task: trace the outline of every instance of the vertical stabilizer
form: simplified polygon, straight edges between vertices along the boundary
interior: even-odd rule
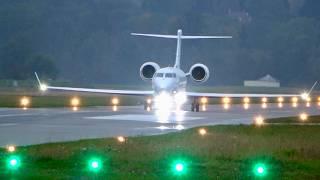
[[[180,64],[181,52],[181,43],[182,31],[180,28],[177,32],[177,43],[176,56],[175,63],[174,67],[177,68],[181,69],[180,68]]]
[[[219,39],[232,38],[232,36],[186,36],[182,35],[182,31],[180,28],[177,32],[177,35],[170,35],[152,34],[147,34],[135,33],[131,33],[131,35],[140,36],[155,37],[162,38],[177,39],[177,45],[176,56],[175,63],[174,67],[180,69],[181,50],[182,39]]]

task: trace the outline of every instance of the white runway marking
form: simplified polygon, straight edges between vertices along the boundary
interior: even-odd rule
[[[0,124],[0,128],[1,127],[14,126],[18,124],[15,123],[3,123],[5,124]]]
[[[131,114],[127,114],[125,115],[117,115],[103,116],[85,117],[83,118],[87,119],[91,119],[106,120],[123,120],[140,121],[147,121],[156,122],[160,120],[154,115],[143,115]],[[191,117],[185,116],[182,121],[196,120],[203,119],[202,117]],[[170,116],[168,120],[170,121],[175,120],[180,117],[172,116]]]
[[[24,114],[8,114],[0,115],[0,119],[2,117],[12,117],[25,116],[29,116],[34,114],[27,113],[29,114],[26,113]]]

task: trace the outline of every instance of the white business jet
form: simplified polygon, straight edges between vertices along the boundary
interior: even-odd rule
[[[125,90],[103,89],[78,88],[70,87],[63,87],[51,86],[41,82],[36,72],[35,74],[41,91],[52,90],[61,90],[68,91],[89,92],[122,95],[133,95],[152,96],[154,108],[171,108],[183,105],[189,97],[193,98],[191,109],[193,111],[199,111],[200,98],[205,97],[211,98],[218,97],[238,98],[245,97],[266,97],[264,98],[273,97],[292,97],[301,96],[301,94],[242,94],[238,93],[234,94],[226,93],[214,93],[192,92],[186,92],[187,78],[190,77],[193,81],[200,82],[204,82],[208,80],[209,76],[209,69],[206,65],[198,63],[193,65],[188,72],[184,72],[180,67],[181,51],[182,39],[226,39],[233,38],[230,36],[189,36],[183,35],[182,30],[178,29],[177,35],[144,34],[136,33],[131,33],[131,35],[152,37],[177,39],[177,45],[175,63],[173,67],[160,68],[158,64],[154,62],[145,62],[140,69],[140,75],[143,80],[152,82],[152,91]],[[145,103],[145,107],[152,102],[149,98]],[[303,93],[302,98],[308,97],[309,93]]]

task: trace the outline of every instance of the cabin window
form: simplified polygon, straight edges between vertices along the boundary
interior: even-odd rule
[[[157,72],[156,77],[163,77],[163,73],[158,73]]]

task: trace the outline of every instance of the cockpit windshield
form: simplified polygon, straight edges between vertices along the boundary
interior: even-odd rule
[[[176,74],[174,73],[158,73],[154,76],[160,78],[166,77],[164,78],[176,78]]]
[[[176,76],[176,74],[174,73],[166,73],[165,76],[167,78],[175,78]]]

